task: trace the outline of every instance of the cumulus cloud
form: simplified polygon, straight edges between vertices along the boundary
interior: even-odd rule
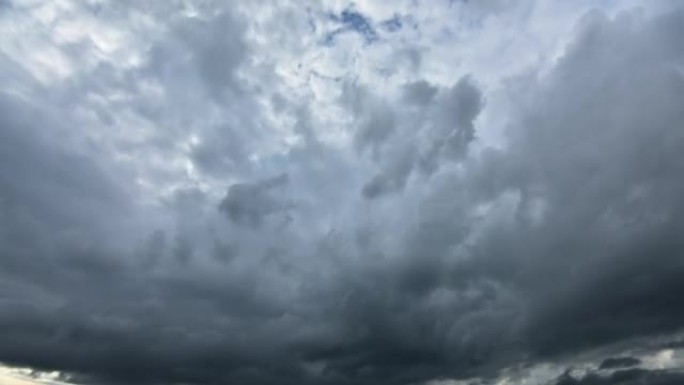
[[[684,12],[679,4],[602,4],[591,11],[585,1],[555,8],[544,2],[435,2],[430,6],[401,1],[392,7],[306,1],[258,7],[249,2],[1,2],[0,84],[0,361],[7,365],[59,372],[59,381],[93,384],[392,384],[513,382],[547,364],[554,368],[534,377],[539,384],[673,384],[683,379],[673,368],[680,346],[672,345],[665,365],[649,367],[652,360],[635,350],[678,335],[684,322],[682,244],[684,148]],[[409,51],[421,57],[411,66],[400,59]],[[570,369],[581,363],[588,365],[580,374]],[[511,27],[527,31],[512,37]]]
[[[439,90],[424,81],[408,83],[403,86],[404,95],[399,102],[397,110],[373,105],[371,96],[364,94],[353,97],[355,104],[364,106],[365,110],[355,112],[363,119],[359,125],[359,131],[355,137],[358,146],[362,149],[369,146],[373,149],[373,158],[381,170],[362,188],[363,197],[373,198],[403,190],[409,178],[414,171],[428,176],[440,168],[442,163],[462,160],[467,154],[469,145],[475,138],[474,122],[482,108],[483,102],[481,93],[468,76],[463,76],[451,87]]]

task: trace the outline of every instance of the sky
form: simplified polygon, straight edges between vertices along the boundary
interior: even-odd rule
[[[684,5],[679,0],[357,0],[0,0],[0,383],[11,385],[252,385],[623,385],[684,383],[684,118]]]

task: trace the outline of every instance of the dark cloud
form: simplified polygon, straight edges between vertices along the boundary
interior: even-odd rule
[[[405,85],[394,99],[359,84],[344,90],[341,101],[353,126],[351,149],[320,139],[312,126],[319,123],[303,108],[269,125],[260,94],[238,75],[250,58],[238,13],[211,7],[197,16],[172,20],[151,45],[140,67],[119,73],[104,65],[57,94],[5,92],[0,99],[0,345],[0,362],[73,374],[71,382],[93,384],[411,384],[441,378],[494,378],[502,369],[554,361],[567,362],[580,352],[678,332],[684,324],[684,237],[684,181],[684,108],[684,14],[679,11],[651,18],[630,12],[611,18],[591,12],[578,25],[575,37],[549,73],[512,79],[505,85],[514,106],[502,148],[475,149],[477,119],[485,107],[485,89],[467,75],[447,88],[419,80]],[[111,87],[138,101],[136,78],[153,81],[162,97],[135,110],[154,122],[149,144],[133,154],[152,152],[160,163],[182,163],[187,184],[153,191],[163,197],[151,203],[137,198],[139,184],[166,176],[136,171],[140,164],[122,162],[120,151],[135,146],[110,148],[82,132],[100,134],[103,126],[89,125],[64,105],[93,85],[93,92]],[[681,373],[661,370],[631,369],[562,375],[556,384],[674,384],[683,381]],[[284,151],[272,136],[288,121],[295,121],[293,144]],[[33,90],[46,87],[7,63],[0,69]],[[364,18],[349,12],[341,21],[363,31]],[[603,369],[637,364],[624,357],[603,361]],[[211,184],[233,182],[223,196],[212,196]],[[112,121],[127,115],[112,102]],[[183,163],[169,155],[184,150]],[[284,95],[283,106],[298,98]]]
[[[640,359],[633,357],[611,357],[602,361],[598,369],[611,369],[631,367],[639,365],[642,361]]]
[[[258,226],[268,217],[274,214],[281,213],[287,215],[287,211],[292,207],[292,203],[282,199],[277,194],[278,190],[287,185],[289,179],[287,173],[282,175],[270,178],[253,183],[238,183],[233,185],[229,188],[226,196],[220,205],[219,209],[232,221],[241,224],[245,224],[253,226]]]
[[[619,370],[607,375],[603,375],[591,372],[581,376],[574,376],[570,373],[566,373],[559,378],[554,385],[636,385],[640,384],[667,385],[681,384],[684,379],[684,373],[662,370],[628,369],[626,370]]]
[[[679,289],[681,243],[675,235],[682,224],[679,192],[683,187],[676,176],[683,164],[677,155],[682,142],[677,130],[683,118],[676,101],[684,96],[681,76],[668,64],[681,59],[682,45],[667,38],[681,32],[682,13],[675,13],[638,28],[633,15],[625,14],[611,22],[599,15],[587,15],[581,34],[549,79],[542,99],[535,99],[534,112],[528,113],[512,139],[517,153],[508,160],[524,167],[518,171],[522,202],[535,199],[540,204],[539,227],[527,227],[520,250],[530,262],[527,277],[531,304],[526,334],[540,352],[563,351],[655,332],[670,332],[679,328],[682,321],[676,293]],[[619,43],[626,42],[613,50],[605,48]],[[533,291],[542,286],[547,288],[544,293]]]

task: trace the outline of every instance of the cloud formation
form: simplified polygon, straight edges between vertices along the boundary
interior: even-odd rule
[[[60,372],[59,380],[77,384],[418,384],[511,381],[544,364],[562,368],[588,362],[594,365],[580,376],[563,370],[536,381],[557,384],[675,384],[683,375],[669,367],[648,367],[633,351],[677,336],[684,324],[684,237],[684,130],[684,12],[678,4],[635,2],[623,6],[550,5],[546,2],[435,2],[434,8],[401,1],[393,6],[287,2],[267,6],[225,2],[2,2],[0,65],[0,357],[5,365]],[[511,27],[527,32],[517,37],[503,33]]]
[[[628,369],[614,372],[612,374],[604,376],[598,374],[592,373],[587,374],[578,379],[567,373],[560,377],[555,385],[630,385],[643,384],[672,385],[680,383],[684,380],[684,374],[677,372],[660,371],[658,370],[652,371],[640,369]]]

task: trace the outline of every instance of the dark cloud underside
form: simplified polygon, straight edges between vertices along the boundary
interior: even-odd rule
[[[0,169],[0,363],[68,373],[72,383],[97,384],[411,384],[446,378],[494,379],[506,368],[566,361],[593,349],[676,334],[684,324],[684,43],[684,11],[652,16],[630,11],[609,17],[599,11],[588,12],[578,23],[562,55],[547,71],[510,77],[497,89],[512,101],[500,147],[489,146],[478,134],[494,99],[476,74],[460,74],[447,86],[426,75],[404,80],[392,93],[354,79],[334,83],[336,108],[327,122],[344,122],[347,132],[338,135],[302,101],[306,93],[287,95],[281,68],[253,52],[263,41],[249,30],[248,10],[205,2],[196,5],[102,4],[107,17],[128,19],[135,28],[154,30],[135,65],[93,64],[80,77],[48,87],[13,59],[0,62]],[[554,385],[671,384],[684,382],[681,372],[640,368],[640,359],[615,355],[584,376],[562,375]],[[347,8],[322,21],[339,24],[335,37],[351,31],[374,43],[380,33],[371,17]],[[507,12],[513,2],[487,2],[478,12]],[[391,33],[404,33],[403,24],[392,18]],[[0,2],[0,18],[13,7]]]

